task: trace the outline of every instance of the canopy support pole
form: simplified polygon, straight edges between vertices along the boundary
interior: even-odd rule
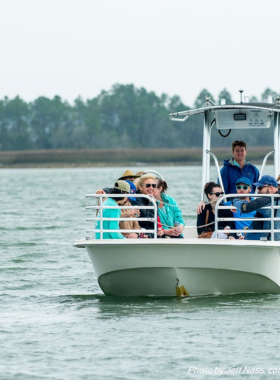
[[[203,145],[202,166],[202,181],[201,200],[205,199],[204,198],[204,187],[207,182],[209,182],[210,176],[210,157],[208,153],[207,155],[207,151],[210,151],[211,139],[211,128],[210,115],[210,111],[205,111],[204,114],[204,120],[203,141]]]
[[[279,172],[280,163],[279,162],[280,159],[279,154],[280,139],[279,122],[279,114],[280,113],[276,112],[274,114],[274,177],[277,178],[280,173]]]

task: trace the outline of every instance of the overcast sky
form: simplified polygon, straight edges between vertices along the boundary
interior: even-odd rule
[[[210,1],[166,0],[0,0],[0,98],[19,95],[28,102],[40,96],[52,97],[58,95],[71,102],[79,95],[84,99],[92,98],[98,95],[102,89],[109,90],[114,83],[133,84],[138,87],[143,87],[158,94],[179,95],[185,104],[192,105],[201,90],[205,87],[216,97],[225,86],[236,100],[240,99],[237,91],[242,87],[245,95],[260,95],[268,86],[279,93],[279,67],[280,45],[279,41],[280,7],[280,0],[240,0],[230,1],[214,0]]]

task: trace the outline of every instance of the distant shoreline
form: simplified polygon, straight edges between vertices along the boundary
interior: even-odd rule
[[[191,165],[201,165],[202,148],[176,149],[138,149],[92,150],[48,150],[26,151],[0,151],[0,169],[11,168],[53,168],[98,167],[125,166],[130,166],[157,165],[168,166]],[[253,147],[249,149],[248,158],[253,164],[261,164],[265,155],[273,149],[272,147]],[[230,148],[213,148],[212,152],[217,156],[220,166],[223,164],[223,160],[232,157],[231,153]],[[273,164],[273,154],[268,159],[268,164]]]

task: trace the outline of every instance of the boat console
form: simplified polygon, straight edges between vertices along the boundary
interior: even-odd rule
[[[215,105],[213,101],[208,97],[206,97],[206,107],[173,113],[169,114],[170,120],[182,122],[187,120],[191,116],[204,114],[203,139],[202,170],[201,195],[201,199],[203,199],[203,187],[205,183],[209,182],[210,178],[210,156],[213,157],[220,183],[223,189],[223,182],[221,178],[217,159],[211,149],[211,131],[215,123],[218,130],[245,129],[258,129],[262,128],[266,129],[271,127],[273,120],[274,130],[274,150],[270,152],[264,157],[260,176],[261,176],[269,156],[274,152],[274,176],[277,177],[280,169],[280,131],[279,124],[280,102],[280,95],[273,99],[269,99],[272,103],[249,103],[248,97],[245,97],[243,102],[243,90],[240,90],[240,102],[233,104],[226,104],[223,98],[220,105]]]

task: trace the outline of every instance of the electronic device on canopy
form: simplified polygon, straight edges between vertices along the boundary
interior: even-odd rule
[[[249,103],[249,97],[244,97],[244,103],[242,97],[243,90],[240,90],[240,106],[243,106],[238,110],[238,104],[234,104],[234,109],[226,109],[220,110],[215,112],[215,116],[216,126],[218,130],[223,129],[252,129],[269,128],[271,125],[271,121],[273,116],[273,112],[267,109],[262,109],[258,107],[256,103]],[[271,96],[270,102],[272,102],[272,98]],[[246,108],[243,107],[246,106]]]
[[[215,113],[216,125],[218,130],[223,129],[250,129],[269,128],[271,125],[272,116],[272,112],[268,110],[252,109],[235,109],[233,110],[221,110]]]

